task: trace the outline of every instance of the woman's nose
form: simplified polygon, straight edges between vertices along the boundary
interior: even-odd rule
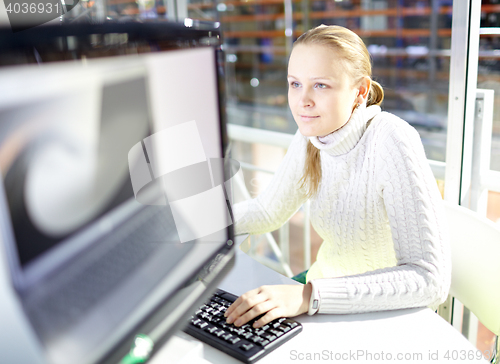
[[[314,102],[313,99],[310,94],[311,93],[306,90],[305,90],[301,93],[300,100],[300,106],[305,107],[309,107],[314,106]]]

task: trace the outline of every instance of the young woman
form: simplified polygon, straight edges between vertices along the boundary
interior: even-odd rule
[[[248,292],[237,299],[226,312],[227,322],[239,326],[260,315],[264,314],[253,326],[260,327],[276,318],[318,313],[343,314],[427,306],[435,307],[445,300],[449,289],[451,273],[450,253],[442,216],[441,197],[426,158],[418,133],[406,122],[380,108],[384,93],[381,86],[371,79],[370,56],[362,40],[353,32],[338,26],[320,26],[305,33],[295,42],[288,65],[289,105],[298,129],[283,161],[267,189],[255,199],[234,205],[236,233],[259,234],[275,230],[288,220],[307,199],[311,198],[311,222],[323,241],[316,260],[307,273],[307,284],[301,285],[264,286]]]

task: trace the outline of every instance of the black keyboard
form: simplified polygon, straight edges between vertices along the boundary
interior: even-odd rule
[[[204,303],[191,319],[184,331],[194,337],[212,346],[245,363],[253,363],[260,359],[302,331],[302,325],[297,321],[287,318],[279,318],[255,330],[252,325],[259,317],[252,320],[240,327],[237,327],[232,324],[227,324],[224,316],[224,312],[238,297],[225,291],[218,289],[208,302]]]

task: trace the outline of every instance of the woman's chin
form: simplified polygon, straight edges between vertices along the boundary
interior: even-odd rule
[[[312,129],[311,128],[302,126],[301,128],[299,125],[299,130],[302,135],[306,137],[310,137],[317,136],[317,133]]]

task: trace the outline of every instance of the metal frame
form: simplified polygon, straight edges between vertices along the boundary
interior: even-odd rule
[[[461,188],[470,183],[470,171],[463,170],[464,164],[470,166],[472,145],[472,123],[466,124],[465,120],[473,120],[477,77],[479,27],[481,0],[458,0],[453,3],[450,72],[447,143],[446,155],[445,190],[445,200],[457,203],[464,197]]]
[[[484,187],[483,177],[490,169],[492,131],[494,95],[494,90],[482,90],[478,89],[476,92],[475,105],[475,112],[473,121],[466,120],[466,124],[473,124],[471,161],[471,165],[463,167],[470,169],[470,180],[469,189],[464,191],[466,199],[462,201],[461,205],[479,213],[482,216],[486,216],[488,193],[488,189]],[[467,307],[463,307],[463,312],[461,332],[472,343],[476,345],[477,339],[479,320]]]
[[[494,364],[500,364],[500,354],[499,356],[500,350],[500,341],[498,335],[495,340],[494,351],[493,349],[492,357],[490,362]]]
[[[485,177],[489,175],[490,169],[493,119],[494,97],[494,90],[486,90],[478,89],[476,93],[476,103],[474,125],[472,159],[471,171],[470,198],[469,208],[483,216],[486,216],[488,195],[488,189],[485,184]],[[496,188],[500,189],[499,183],[500,179],[498,179]]]
[[[451,202],[460,204],[462,200],[465,201],[470,190],[473,134],[473,125],[476,93],[479,43],[479,32],[481,0],[458,0],[453,3],[450,72],[450,78],[448,113],[448,121],[444,199]],[[458,301],[450,298],[440,307],[439,314],[454,325],[460,332],[462,328],[464,306]]]

